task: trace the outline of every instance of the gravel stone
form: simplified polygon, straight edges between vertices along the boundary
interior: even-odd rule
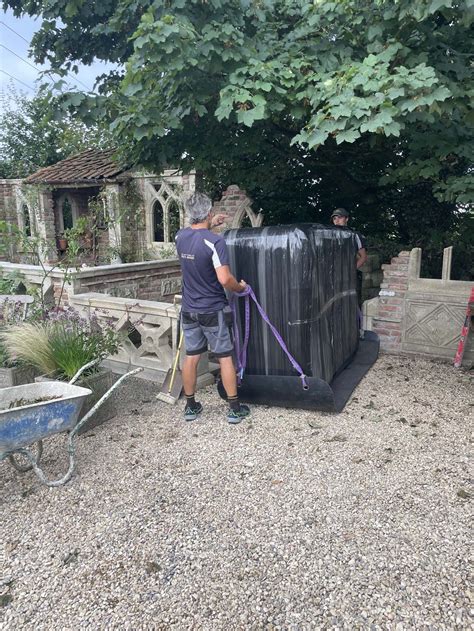
[[[358,387],[344,411],[338,415],[252,405],[252,417],[235,427],[226,423],[225,408],[213,386],[198,394],[205,408],[199,420],[187,423],[182,420],[182,401],[175,407],[156,400],[157,385],[136,378],[126,383],[116,397],[120,416],[77,438],[77,472],[68,486],[52,489],[42,486],[33,473],[19,474],[5,461],[0,463],[0,629],[263,629],[274,631],[284,629],[468,629],[472,623],[469,560],[474,487],[469,461],[472,424],[472,375],[443,363],[416,358],[383,355]],[[42,465],[50,477],[62,475],[67,468],[66,437],[58,435],[46,441]]]

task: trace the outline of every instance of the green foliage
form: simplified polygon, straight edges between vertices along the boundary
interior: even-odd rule
[[[70,70],[75,60],[90,61],[93,57],[121,64],[121,69],[102,77],[100,97],[74,93],[63,98],[63,105],[77,111],[88,120],[105,115],[129,160],[157,170],[166,164],[199,171],[207,188],[216,194],[230,183],[237,183],[248,191],[269,222],[304,220],[327,220],[336,204],[351,209],[356,227],[375,239],[434,248],[453,243],[456,237],[467,243],[462,225],[474,191],[471,168],[474,143],[473,89],[471,55],[473,0],[338,0],[127,0],[92,3],[81,0],[54,0],[31,2],[8,0],[3,4],[19,13],[44,14],[43,26],[35,36],[32,45],[38,62],[49,60],[55,69]]]
[[[0,340],[0,368],[8,368],[13,366],[12,362],[11,362],[6,349],[1,339]]]
[[[5,327],[0,334],[1,353],[3,352],[7,361],[20,361],[35,368],[42,374],[55,375],[58,379],[70,380],[80,368],[91,361],[103,359],[118,352],[121,342],[121,334],[117,333],[112,325],[94,313],[88,318],[83,318],[71,308],[65,310],[53,310],[43,313],[41,321],[23,323]],[[94,372],[94,367],[87,372]]]
[[[26,292],[26,288],[24,276],[19,272],[12,272],[8,274],[3,274],[2,270],[0,270],[0,295],[6,295],[23,294]]]
[[[10,361],[20,361],[39,370],[40,372],[48,374],[56,369],[49,339],[49,331],[48,327],[40,323],[21,323],[6,327],[0,334],[0,339],[3,346]]]
[[[103,146],[107,142],[105,133],[96,126],[86,126],[67,113],[58,119],[58,107],[59,99],[46,92],[40,92],[31,99],[12,88],[0,95],[0,178],[21,178],[27,176],[42,167],[48,166],[75,153],[91,147]]]

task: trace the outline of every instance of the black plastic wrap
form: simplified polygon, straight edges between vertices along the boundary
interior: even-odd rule
[[[238,280],[243,279],[254,289],[257,298],[286,343],[290,352],[308,376],[316,377],[328,382],[350,361],[358,346],[357,302],[355,257],[357,249],[354,232],[348,230],[314,224],[302,224],[231,230],[225,233],[231,261],[231,269]],[[247,375],[297,375],[270,330],[253,306],[251,310],[251,330],[246,371]],[[241,329],[243,321],[243,299],[239,299]]]

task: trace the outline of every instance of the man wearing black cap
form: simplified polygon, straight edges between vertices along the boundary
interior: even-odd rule
[[[357,247],[357,257],[356,266],[358,270],[367,260],[366,242],[364,237],[360,233],[353,231],[355,232]],[[335,226],[347,228],[347,226],[350,216],[348,211],[343,208],[338,208],[333,211],[331,216],[331,220]]]
[[[364,332],[362,324],[362,314],[360,310],[361,304],[362,282],[362,273],[358,269],[366,262],[367,258],[366,242],[364,236],[353,230],[356,238],[356,248],[357,286],[357,290],[359,306],[358,316],[359,324],[359,335],[361,339],[364,339]],[[338,208],[333,211],[331,218],[334,225],[341,228],[346,228],[350,217],[349,212],[343,208]]]

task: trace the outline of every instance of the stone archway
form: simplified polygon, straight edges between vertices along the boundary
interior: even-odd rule
[[[228,218],[224,225],[220,228],[220,232],[230,228],[240,228],[245,218],[248,218],[252,227],[260,227],[263,222],[263,213],[255,213],[252,208],[252,200],[247,195],[245,191],[240,189],[237,185],[230,185],[224,192],[220,201],[213,204],[213,211],[215,214],[222,213],[228,214]]]

